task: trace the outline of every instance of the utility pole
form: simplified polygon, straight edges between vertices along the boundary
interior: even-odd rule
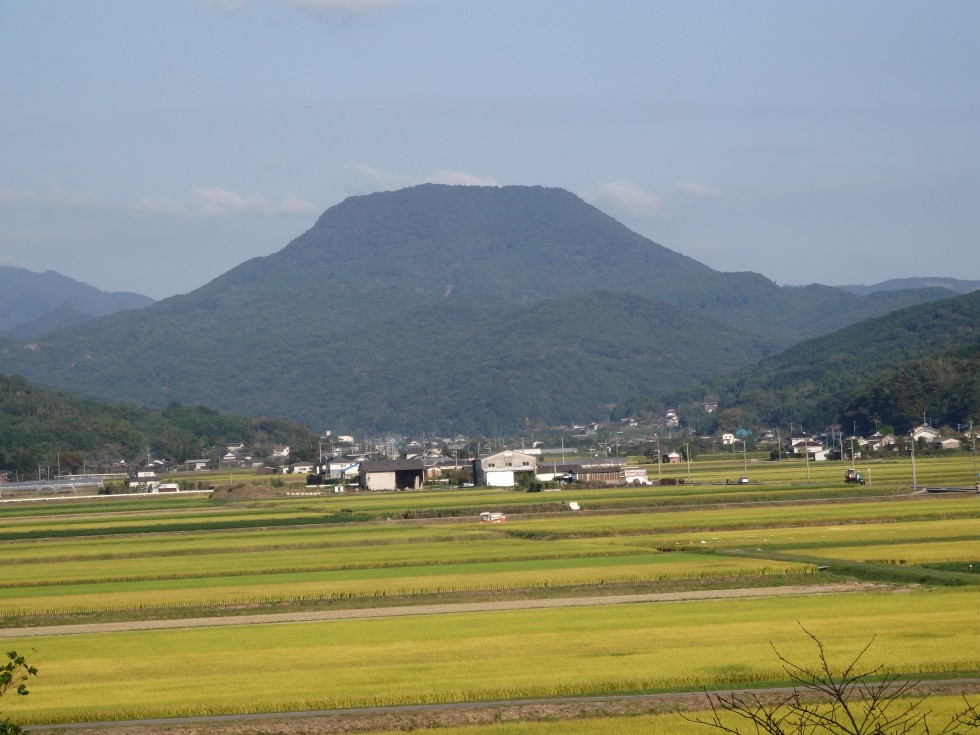
[[[658,482],[662,477],[661,460],[662,458],[660,445],[659,434],[656,438],[657,446],[657,454],[658,476]]]
[[[976,491],[980,493],[980,475],[977,474],[976,453],[976,437],[974,429],[974,423],[971,419],[970,426],[970,430],[972,446],[973,466],[973,478]]]
[[[917,486],[916,474],[915,457],[915,440],[914,435],[910,434],[911,442],[911,453],[912,475],[912,489],[914,490]]]

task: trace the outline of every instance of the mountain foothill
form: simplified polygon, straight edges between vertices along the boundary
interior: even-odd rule
[[[917,339],[908,325],[887,344],[872,338],[897,309],[927,323],[954,292],[946,284],[923,288],[910,284],[864,293],[822,285],[783,288],[757,273],[722,273],[637,234],[569,192],[557,188],[424,185],[350,198],[324,212],[313,227],[273,254],[248,260],[194,291],[148,304],[136,304],[21,340],[9,333],[0,343],[0,372],[19,375],[39,384],[112,401],[126,401],[159,409],[176,401],[238,414],[286,418],[318,431],[326,427],[347,433],[504,433],[528,424],[553,425],[600,418],[713,392],[760,422],[791,410],[817,415],[831,410],[812,401],[814,390],[850,364],[819,340],[851,344],[850,355],[893,347],[885,360],[868,356],[859,373],[827,393],[836,401],[858,400],[859,389],[907,359],[925,360],[939,353],[901,346]],[[956,344],[934,340],[931,349],[945,352],[977,342],[976,329],[961,325]],[[747,404],[740,390],[755,395],[772,389],[775,399]],[[805,377],[787,367],[795,354],[808,363]],[[972,306],[976,295],[954,296]],[[867,399],[859,410],[876,410]]]

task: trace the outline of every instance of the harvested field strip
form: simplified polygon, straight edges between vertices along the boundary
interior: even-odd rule
[[[556,516],[515,518],[508,526],[519,528],[522,534],[579,535],[611,535],[685,529],[728,529],[813,524],[925,520],[943,518],[980,518],[980,507],[975,498],[946,498],[925,497],[898,503],[866,502],[767,508],[764,514],[757,508],[719,508],[619,515],[562,513]],[[316,513],[260,515],[258,520],[241,511],[219,519],[230,528],[215,528],[215,517],[211,513],[201,520],[210,526],[185,527],[164,516],[143,521],[142,531],[153,528],[153,534],[128,533],[130,520],[114,525],[115,530],[126,537],[93,537],[87,534],[102,530],[105,524],[84,526],[20,523],[17,532],[24,538],[36,534],[54,533],[43,541],[15,540],[0,543],[0,555],[9,557],[8,551],[58,554],[58,548],[72,546],[71,528],[77,528],[88,549],[119,547],[137,550],[142,545],[156,545],[154,534],[169,532],[176,535],[167,546],[191,548],[220,548],[225,540],[235,541],[252,533],[259,546],[278,543],[297,534],[322,541],[328,532],[331,540],[366,539],[424,538],[427,534],[456,534],[482,528],[477,522],[428,529],[420,526],[385,523],[331,524],[315,525],[326,516],[322,509]],[[208,531],[207,537],[180,538],[178,531]],[[297,525],[278,526],[263,523],[277,520]],[[233,525],[240,522],[254,527],[237,530]]]
[[[212,516],[194,519],[181,518],[161,519],[138,519],[99,523],[59,524],[55,526],[23,528],[19,529],[9,528],[0,533],[0,541],[131,534],[153,534],[189,531],[215,530],[322,524],[371,520],[369,516],[357,517],[342,514],[312,515],[282,514],[254,517],[240,518],[221,516]]]
[[[19,549],[3,549],[0,562],[13,550],[16,563],[6,564],[0,587],[40,586],[58,583],[89,583],[162,579],[187,579],[237,575],[242,573],[263,574],[309,571],[325,571],[429,565],[449,566],[463,563],[608,556],[648,553],[652,549],[694,546],[705,549],[741,547],[790,550],[834,548],[861,545],[893,545],[899,536],[906,542],[958,542],[965,548],[974,548],[976,521],[971,518],[922,522],[795,527],[662,535],[596,536],[550,540],[516,537],[497,540],[478,528],[472,540],[460,535],[434,543],[418,534],[407,547],[404,538],[385,544],[339,546],[332,544],[270,548],[253,551],[241,551],[228,547],[196,557],[194,565],[188,565],[185,550],[176,555],[170,541],[154,543],[158,555],[145,554],[68,560],[64,553],[42,562],[23,555]],[[938,557],[933,561],[952,561],[974,559],[974,552],[962,552],[957,555]],[[887,554],[868,551],[868,559],[907,558]],[[233,539],[243,543],[247,537],[238,536]],[[845,558],[856,559],[856,551]]]
[[[704,726],[691,722],[679,713],[670,711],[651,712],[650,710],[673,709],[678,705],[667,702],[647,701],[633,705],[633,715],[623,713],[629,707],[615,703],[606,706],[613,711],[619,710],[619,715],[590,712],[591,708],[602,709],[588,703],[571,703],[562,707],[542,707],[526,706],[524,710],[495,708],[485,712],[463,713],[454,719],[464,722],[482,722],[486,724],[466,724],[429,727],[422,717],[412,719],[411,731],[416,735],[702,735],[712,732]],[[929,713],[929,723],[946,723],[965,708],[963,698],[954,696],[932,696],[918,708],[920,712]],[[373,735],[400,735],[404,730],[372,730]],[[913,704],[916,700],[910,699],[897,702],[898,708]],[[688,717],[697,716],[698,712],[691,710],[686,713]],[[738,727],[742,722],[731,721],[731,727]],[[439,719],[454,721],[451,717],[444,716]],[[705,712],[702,719],[707,719],[711,713]],[[581,711],[591,715],[583,717]]]
[[[868,523],[774,527],[733,531],[720,531],[656,535],[642,538],[655,540],[658,548],[680,545],[698,544],[707,548],[754,548],[761,547],[769,549],[821,549],[825,547],[890,544],[899,539],[908,542],[930,542],[960,540],[967,541],[977,538],[978,520],[970,518],[966,519]],[[637,539],[636,544],[648,543]]]
[[[378,545],[393,545],[474,539],[498,538],[500,533],[485,526],[459,526],[436,528],[418,525],[378,524],[359,524],[322,527],[305,526],[284,528],[269,528],[223,531],[209,531],[205,534],[183,533],[153,535],[22,541],[0,542],[0,561],[5,564],[23,561],[62,561],[67,559],[130,558],[164,555],[206,554],[246,551],[276,550],[283,548],[323,548]]]
[[[520,533],[552,534],[558,537],[570,534],[612,535],[635,532],[644,533],[654,530],[665,531],[687,529],[698,530],[730,530],[740,528],[763,528],[773,526],[805,526],[811,524],[874,522],[890,522],[952,518],[980,518],[980,505],[975,498],[943,499],[925,497],[898,503],[865,502],[841,504],[819,504],[802,506],[754,508],[729,507],[713,509],[621,515],[579,514],[570,519],[566,516],[555,518],[522,518],[518,529]]]
[[[621,557],[604,557],[465,564],[440,567],[372,569],[181,579],[0,589],[0,600],[6,615],[55,614],[71,612],[199,607],[209,605],[251,604],[295,600],[316,600],[474,590],[494,590],[612,584],[629,582],[806,573],[815,567],[807,563],[669,553]]]
[[[877,563],[900,564],[931,564],[955,562],[977,562],[980,567],[980,538],[975,538],[953,541],[886,544],[869,547],[865,546],[830,548],[821,548],[819,552],[821,556],[829,558]]]
[[[266,551],[213,554],[197,558],[193,564],[189,564],[185,555],[78,561],[60,561],[56,563],[16,564],[6,568],[0,588],[69,583],[94,583],[110,581],[215,577],[242,574],[271,574],[302,571],[336,571],[362,569],[416,567],[428,565],[448,567],[462,564],[620,556],[635,554],[649,554],[650,550],[610,539],[576,539],[554,542],[540,542],[506,539],[502,541],[483,541],[424,544],[336,548],[288,549],[273,553]]]
[[[975,592],[933,591],[910,593],[862,593],[813,597],[686,602],[667,605],[635,604],[597,608],[569,608],[223,628],[155,631],[8,640],[11,649],[35,647],[45,655],[44,688],[18,705],[17,718],[25,723],[259,711],[303,710],[376,705],[479,700],[744,685],[751,682],[780,682],[786,677],[771,654],[770,641],[791,660],[807,660],[813,650],[798,628],[798,620],[826,643],[830,660],[843,661],[877,635],[870,655],[889,670],[914,677],[980,670]],[[95,661],[99,662],[99,677],[80,677]]]

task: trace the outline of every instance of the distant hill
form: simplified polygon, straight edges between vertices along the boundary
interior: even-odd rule
[[[860,431],[874,430],[874,418],[903,430],[920,421],[923,411],[942,423],[961,423],[980,415],[980,375],[977,358],[980,353],[980,290],[967,294],[890,313],[799,344],[748,367],[688,391],[680,391],[667,398],[668,402],[687,405],[690,411],[706,395],[717,397],[720,406],[717,421],[751,426],[792,424],[818,428],[843,420],[847,426],[856,421]]]
[[[9,469],[24,474],[33,474],[38,466],[56,467],[59,454],[92,458],[123,459],[128,462],[141,458],[150,448],[154,457],[177,461],[201,458],[209,453],[210,448],[226,446],[230,441],[240,441],[251,447],[258,446],[290,445],[294,448],[309,445],[316,437],[301,426],[285,421],[228,416],[200,406],[187,407],[174,403],[162,410],[152,410],[129,404],[113,404],[40,388],[18,377],[0,374],[0,469]]]
[[[52,271],[37,273],[21,268],[0,266],[0,334],[17,337],[31,337],[61,328],[75,326],[91,319],[126,309],[142,308],[153,303],[151,298],[128,292],[105,292]]]
[[[920,423],[925,412],[932,426],[947,426],[954,427],[980,421],[980,340],[968,347],[917,360],[907,361],[876,376],[852,394],[843,408],[842,415],[846,426],[853,422],[863,427],[869,427],[876,421],[891,426],[897,431],[904,433]]]
[[[569,423],[603,416],[628,397],[677,388],[750,363],[804,339],[862,319],[949,295],[944,289],[907,290],[860,296],[829,287],[782,288],[757,273],[721,273],[638,235],[567,191],[537,187],[424,186],[351,198],[326,211],[313,227],[275,254],[245,262],[196,291],[23,343],[8,342],[0,346],[0,370],[22,374],[40,383],[155,406],[178,400],[232,412],[290,417],[320,431],[326,428],[353,433],[388,431],[488,432],[539,423]]]
[[[863,285],[855,285],[839,286],[843,289],[855,294],[866,295],[877,292],[925,288],[944,288],[954,293],[965,294],[980,289],[980,281],[975,281],[944,277],[912,277],[914,278],[894,279],[869,286]]]

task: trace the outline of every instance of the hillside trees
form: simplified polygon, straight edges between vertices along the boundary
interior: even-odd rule
[[[130,403],[112,404],[39,388],[16,376],[0,375],[0,468],[32,476],[39,466],[54,468],[60,466],[63,473],[80,470],[86,462],[106,458],[130,460],[144,455],[149,447],[155,456],[177,461],[200,457],[203,449],[233,441],[267,445],[280,444],[294,445],[309,444],[313,436],[309,430],[288,421],[223,415],[203,406],[184,407],[174,401],[162,411],[142,408]]]
[[[964,351],[906,363],[884,373],[857,391],[844,407],[844,422],[855,421],[862,426],[871,425],[875,418],[893,425],[902,434],[921,421],[922,412],[928,412],[934,425],[955,425],[968,423],[980,417],[980,345]]]

